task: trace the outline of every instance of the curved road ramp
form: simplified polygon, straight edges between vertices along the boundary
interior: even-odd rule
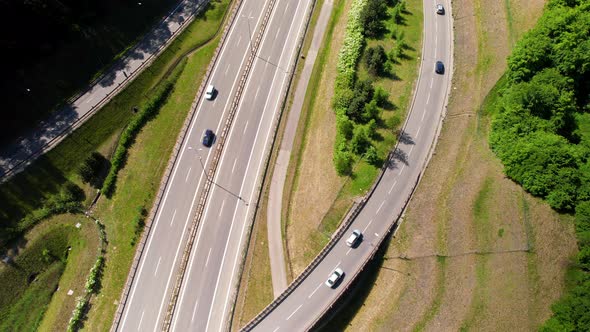
[[[367,195],[343,223],[331,240],[306,269],[293,281],[289,287],[256,317],[244,327],[242,331],[299,331],[312,329],[324,315],[328,312],[373,256],[387,235],[396,226],[432,154],[445,113],[452,73],[452,26],[450,0],[436,2],[432,0],[424,0],[424,26],[422,60],[419,76],[410,111],[399,137],[397,146],[389,156],[387,163],[383,166],[381,174]],[[355,247],[347,246],[346,241],[353,229],[361,230],[363,236]],[[340,279],[334,287],[330,287],[324,283],[338,267],[344,272]],[[435,9],[437,3],[442,3],[448,10],[449,15],[437,15]],[[435,61],[442,61],[447,69],[444,74],[435,73]]]

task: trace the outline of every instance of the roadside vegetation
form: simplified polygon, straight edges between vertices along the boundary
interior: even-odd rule
[[[44,226],[52,214],[60,218],[63,212],[80,213],[87,210],[96,196],[96,190],[102,187],[105,177],[111,182],[108,198],[104,194],[92,208],[91,214],[102,222],[108,243],[104,256],[94,274],[89,271],[93,264],[97,264],[96,251],[92,250],[93,259],[78,281],[83,289],[88,277],[95,281],[88,294],[98,294],[86,298],[79,317],[88,319],[76,324],[75,330],[82,327],[92,330],[108,330],[128,272],[145,219],[151,207],[179,131],[189,110],[205,71],[219,40],[219,33],[231,0],[210,1],[206,11],[198,16],[155,62],[88,122],[24,171],[0,186],[0,240],[3,248],[9,248],[10,244],[19,241],[29,230]],[[76,304],[70,303],[64,316],[65,301],[54,306],[53,300],[41,325],[55,331],[54,326],[66,327]],[[58,297],[54,287],[50,287],[49,300],[52,293],[57,301],[63,301],[64,297]],[[60,271],[56,280],[61,286]],[[70,263],[60,269],[68,271]],[[61,322],[54,325],[45,322]]]
[[[287,178],[284,205],[286,209],[286,238],[291,278],[300,273],[325,244],[355,200],[369,189],[378,173],[385,158],[395,144],[397,131],[407,111],[415,79],[417,75],[418,57],[421,46],[422,9],[421,4],[405,1],[346,1],[345,8],[346,17],[335,28],[326,62],[318,76],[322,83],[317,89],[309,88],[304,107],[309,109],[309,115],[301,120],[303,140],[298,150],[294,149],[289,172],[294,175]],[[330,146],[334,152],[331,156],[325,153]]]
[[[503,163],[505,174],[533,195],[543,198],[554,209],[575,214],[575,224],[578,237],[579,252],[569,280],[571,289],[567,295],[553,306],[554,315],[542,329],[550,331],[577,331],[590,329],[590,273],[590,176],[590,132],[585,125],[590,121],[590,78],[588,50],[589,44],[587,36],[590,32],[590,3],[586,1],[576,1],[550,0],[546,10],[535,27],[519,41],[508,61],[508,70],[499,85],[500,94],[490,108],[493,117],[490,144],[493,150]]]
[[[12,245],[7,257],[11,257],[0,265],[0,280],[4,286],[0,289],[0,329],[4,331],[27,331],[39,329],[44,326],[46,330],[65,330],[76,297],[83,292],[85,279],[96,257],[99,240],[97,229],[93,222],[83,217],[71,215],[64,215],[49,220],[30,231],[23,239]],[[47,325],[43,319],[49,316],[53,318]],[[45,314],[51,311],[59,311],[59,316],[57,313]],[[72,295],[67,294],[71,289]]]
[[[65,0],[63,1],[5,1],[0,5],[3,54],[6,60],[2,65],[3,78],[0,91],[3,102],[4,109],[11,110],[11,116],[3,121],[0,132],[0,143],[6,144],[34,126],[84,87],[140,40],[143,35],[170,10],[177,4],[178,0],[149,0],[122,2],[109,0],[96,2],[88,1],[84,2]]]
[[[504,91],[502,78],[507,67],[506,59],[517,41],[533,26],[542,13],[546,1],[512,0],[500,2],[457,0],[452,2],[454,23],[454,56],[453,83],[448,108],[436,149],[398,230],[380,256],[366,269],[365,280],[336,317],[326,326],[326,330],[409,331],[438,330],[473,331],[519,331],[538,330],[551,315],[551,306],[564,292],[569,283],[569,268],[577,251],[572,215],[557,212],[541,199],[533,197],[505,175],[503,165],[491,149],[489,140],[494,106]]]

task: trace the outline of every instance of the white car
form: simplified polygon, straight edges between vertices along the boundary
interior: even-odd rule
[[[327,280],[326,279],[325,285],[331,288],[334,288],[337,283],[342,277],[344,273],[342,269],[338,268],[336,268]]]
[[[444,15],[445,11],[444,6],[441,4],[437,4],[436,7],[436,13],[440,15]]]
[[[361,231],[357,229],[355,229],[351,234],[346,241],[346,244],[350,247],[355,247],[355,246],[360,239],[362,235]]]
[[[205,96],[207,100],[212,100],[214,97],[215,92],[215,88],[214,85],[210,84],[209,84],[206,90]]]

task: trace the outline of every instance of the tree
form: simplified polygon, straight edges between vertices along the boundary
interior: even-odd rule
[[[368,0],[367,4],[361,14],[361,21],[364,27],[364,32],[366,36],[371,38],[375,38],[382,34],[385,29],[383,21],[387,14],[387,5],[385,0]]]
[[[101,174],[107,164],[108,164],[108,160],[101,154],[95,151],[87,158],[84,161],[80,166],[78,170],[78,173],[84,183],[90,183],[93,187],[98,188],[102,185],[102,181]]]
[[[372,99],[374,93],[374,89],[371,81],[369,80],[359,80],[355,83],[354,88],[354,95],[358,97],[362,97],[365,103]]]
[[[362,116],[363,122],[367,123],[372,120],[376,120],[379,118],[380,110],[377,105],[377,103],[374,99],[367,103],[365,104],[364,109]]]
[[[373,99],[377,104],[377,106],[381,107],[385,107],[388,103],[389,93],[381,87],[377,87],[374,92]]]
[[[351,154],[348,150],[344,149],[338,149],[334,155],[334,162],[335,168],[339,176],[350,175],[352,172],[352,165],[353,159]]]
[[[353,99],[350,103],[346,112],[346,115],[351,119],[356,122],[362,121],[362,117],[364,112],[365,100],[362,96],[358,96]]]
[[[367,126],[359,126],[354,127],[353,136],[350,144],[352,152],[358,155],[361,155],[366,152],[366,151],[371,144],[370,140],[370,136],[366,127]]]
[[[374,166],[378,166],[381,162],[378,153],[376,149],[372,144],[367,150],[364,155],[365,160],[370,164]]]
[[[378,76],[384,74],[384,65],[388,58],[386,53],[384,49],[380,44],[376,46],[367,48],[365,52],[365,64],[370,75],[374,76]]]
[[[403,10],[402,6],[398,3],[393,9],[392,15],[396,24],[400,24],[403,23],[403,18],[402,14]]]
[[[352,138],[354,125],[346,115],[342,115],[342,116],[337,117],[336,122],[337,120],[337,129],[340,134],[343,135],[344,138],[348,140]]]

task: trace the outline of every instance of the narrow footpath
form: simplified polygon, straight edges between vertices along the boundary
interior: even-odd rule
[[[333,0],[324,0],[314,32],[312,41],[305,60],[304,67],[300,75],[286,125],[278,156],[274,167],[269,194],[267,210],[267,216],[268,239],[273,289],[274,298],[278,297],[287,287],[287,281],[281,223],[282,199],[287,170],[298,124],[307,88],[317,56],[318,51],[321,45],[333,6]]]

